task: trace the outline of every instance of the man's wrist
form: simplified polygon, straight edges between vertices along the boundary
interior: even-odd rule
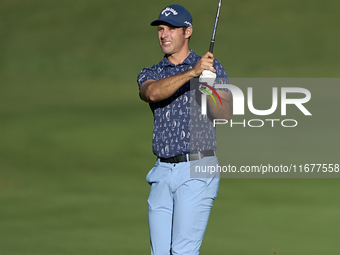
[[[189,80],[196,77],[197,76],[194,70],[193,69],[189,69],[186,73],[187,77],[188,75]]]

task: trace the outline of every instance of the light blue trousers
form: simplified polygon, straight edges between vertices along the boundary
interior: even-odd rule
[[[190,167],[195,170],[195,165],[201,166],[218,164],[217,158],[213,156],[194,161],[175,164],[171,163],[165,163],[157,161],[153,169],[150,170],[147,176],[147,182],[151,185],[150,194],[148,200],[148,210],[151,252],[152,255],[198,255],[208,221],[213,201],[217,195],[219,183],[219,178],[202,178],[199,175],[194,178],[190,178]]]

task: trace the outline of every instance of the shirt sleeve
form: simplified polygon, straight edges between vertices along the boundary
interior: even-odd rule
[[[150,68],[144,68],[139,74],[137,78],[137,82],[140,88],[145,81],[150,80],[158,80],[157,77],[156,72],[154,71]]]

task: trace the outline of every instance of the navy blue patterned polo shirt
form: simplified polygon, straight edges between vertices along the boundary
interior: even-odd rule
[[[188,82],[170,97],[159,102],[149,104],[154,116],[153,142],[152,143],[153,153],[159,157],[167,158],[178,155],[207,150],[216,150],[216,131],[211,120],[205,115],[201,115],[201,106],[195,101],[197,91],[190,89],[190,82]],[[177,65],[173,64],[165,57],[157,64],[149,68],[144,68],[139,74],[137,80],[140,88],[143,83],[148,80],[160,80],[181,73],[190,69],[202,58],[190,50],[189,56],[181,63]],[[227,74],[222,65],[215,59],[214,66],[218,78],[223,78],[227,81]]]

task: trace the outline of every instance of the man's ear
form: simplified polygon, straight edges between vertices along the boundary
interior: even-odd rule
[[[190,36],[191,36],[193,31],[192,27],[187,27],[187,29],[185,31],[185,36],[186,40],[188,38],[190,38]]]

